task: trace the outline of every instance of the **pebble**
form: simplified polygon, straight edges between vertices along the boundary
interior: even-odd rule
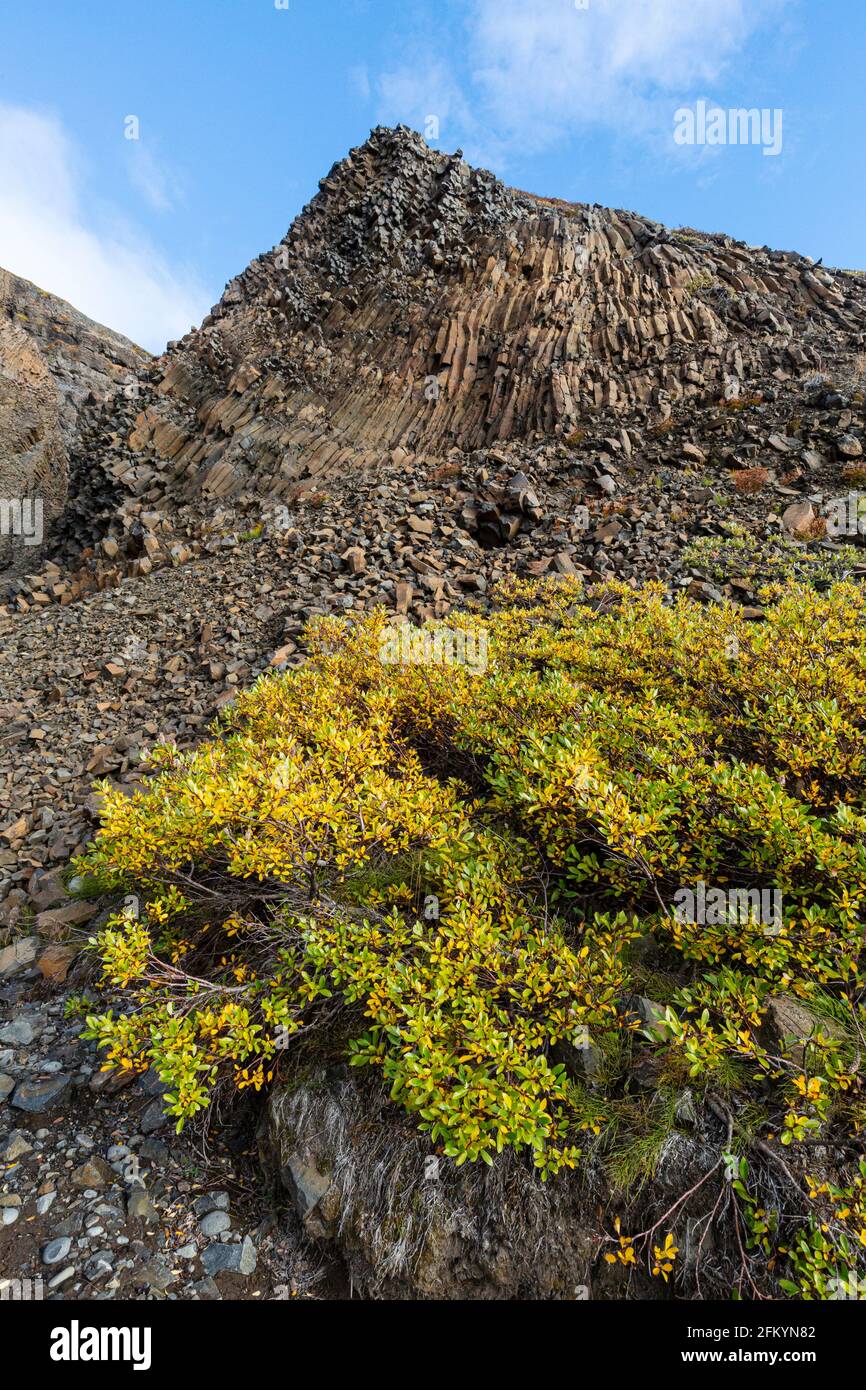
[[[101,1278],[112,1271],[114,1263],[114,1252],[110,1249],[100,1249],[85,1264],[83,1270],[85,1278],[92,1281]]]
[[[51,1265],[59,1263],[67,1257],[70,1251],[72,1242],[70,1236],[62,1236],[48,1242],[42,1249],[42,1259],[44,1264]]]
[[[231,1217],[223,1211],[215,1210],[204,1216],[199,1223],[199,1229],[204,1236],[212,1238],[225,1232],[231,1228]]]
[[[229,1194],[225,1191],[216,1191],[197,1197],[193,1203],[193,1209],[197,1216],[203,1216],[212,1211],[228,1211],[230,1204]]]
[[[153,1134],[165,1124],[166,1119],[162,1099],[151,1101],[143,1114],[140,1122],[142,1131],[146,1135]]]
[[[23,1015],[5,1024],[0,1027],[0,1042],[21,1046],[27,1046],[36,1041],[41,1031],[41,1026],[34,1016]]]
[[[147,1191],[142,1188],[136,1188],[129,1195],[127,1199],[127,1214],[130,1220],[139,1220],[149,1224],[155,1222],[158,1218],[158,1213]]]
[[[177,1279],[174,1273],[160,1258],[153,1258],[140,1268],[136,1277],[137,1282],[162,1291],[166,1290]]]
[[[108,1164],[101,1158],[97,1156],[87,1160],[76,1169],[71,1175],[71,1181],[77,1187],[82,1188],[93,1197],[98,1196],[98,1191],[113,1184],[115,1176]]]
[[[198,1299],[208,1301],[220,1301],[222,1297],[218,1287],[212,1278],[206,1277],[192,1284],[192,1288]]]
[[[0,1141],[0,1160],[6,1163],[10,1163],[33,1151],[33,1147],[28,1138],[22,1131],[13,1130],[5,1142]]]

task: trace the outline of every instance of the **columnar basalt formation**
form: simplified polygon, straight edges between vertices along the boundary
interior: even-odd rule
[[[346,469],[360,469],[393,447],[430,457],[540,437],[562,437],[608,408],[628,424],[667,416],[678,402],[701,404],[744,391],[757,379],[806,371],[842,342],[852,351],[866,330],[866,296],[861,278],[815,267],[800,255],[753,249],[721,236],[674,232],[632,213],[535,197],[506,187],[486,173],[427,147],[418,135],[382,129],[335,167],[282,242],[234,280],[200,329],[173,346],[160,363],[161,377],[135,424],[130,477],[144,464],[170,489],[228,498],[249,489],[291,497]]]
[[[799,255],[746,246],[722,235],[669,230],[635,213],[523,194],[401,129],[380,129],[334,168],[280,243],[232,280],[204,323],[155,359],[14,276],[0,279],[0,299],[47,361],[60,393],[60,421],[68,455],[69,503],[52,528],[49,554],[65,568],[83,554],[97,585],[114,582],[127,564],[157,564],[197,550],[185,522],[179,545],[155,543],[139,515],[157,516],[167,541],[178,507],[198,507],[204,520],[225,503],[261,515],[267,503],[293,504],[393,472],[421,476],[425,468],[484,465],[487,452],[499,450],[496,468],[524,471],[529,449],[580,451],[593,478],[618,449],[635,468],[670,462],[658,443],[670,427],[688,424],[687,460],[720,456],[744,468],[758,448],[747,424],[739,431],[716,418],[719,406],[762,400],[767,434],[786,434],[787,388],[827,373],[856,392],[866,358],[866,282],[861,274],[826,269]],[[569,461],[553,455],[542,468],[549,482],[568,482]],[[60,586],[63,602],[87,589],[86,580]],[[482,531],[489,540],[504,529],[498,522]],[[799,432],[808,461],[811,440]]]

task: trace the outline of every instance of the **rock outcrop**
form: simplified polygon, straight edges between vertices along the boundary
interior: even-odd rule
[[[46,529],[62,511],[67,497],[68,462],[60,427],[59,393],[45,362],[26,334],[11,321],[0,319],[0,569],[35,567]]]
[[[93,407],[103,404],[124,388],[134,397],[137,376],[148,360],[148,354],[120,334],[95,322],[58,297],[0,267],[0,319],[9,320],[22,330],[45,362],[58,390],[60,427],[67,450],[72,454],[82,431],[82,420]]]
[[[718,1134],[708,1135],[691,1107],[690,1092],[683,1092],[680,1125],[671,1130],[659,1154],[655,1180],[648,1191],[612,1192],[609,1176],[594,1162],[545,1183],[525,1159],[512,1153],[501,1154],[492,1166],[470,1163],[460,1167],[443,1157],[375,1081],[344,1065],[317,1071],[272,1093],[259,1136],[262,1160],[291,1201],[306,1237],[323,1252],[338,1250],[354,1292],[368,1298],[439,1300],[511,1300],[660,1299],[666,1292],[645,1270],[635,1265],[627,1291],[604,1257],[610,1237],[597,1215],[601,1210],[627,1202],[630,1220],[652,1224],[669,1206],[670,1194],[701,1183],[717,1163]],[[687,1287],[694,1288],[698,1236],[717,1196],[709,1190],[699,1196],[690,1215],[695,1238],[684,1252]],[[725,1248],[727,1235],[719,1234],[715,1274],[704,1271],[703,1297],[727,1296],[726,1258],[735,1254],[733,1233],[730,1253]]]
[[[120,500],[101,466],[99,450],[94,450],[94,423],[106,410],[116,415],[118,394],[136,398],[138,373],[147,361],[147,354],[123,337],[89,319],[62,300],[0,268],[0,501],[8,505],[0,521],[0,569],[35,569],[41,548],[54,549],[69,528],[65,510],[71,497],[74,511],[88,513],[90,531],[100,508]]]
[[[803,256],[748,247],[725,236],[669,230],[634,213],[535,197],[506,187],[489,174],[427,147],[420,137],[403,129],[374,131],[369,141],[335,166],[281,243],[235,278],[202,326],[173,347],[160,362],[156,390],[146,403],[129,443],[165,487],[229,498],[249,489],[291,497],[314,489],[332,474],[363,470],[391,450],[438,457],[510,442],[562,438],[608,409],[623,424],[666,419],[678,403],[701,405],[752,391],[758,378],[785,378],[816,366],[831,346],[853,352],[855,339],[866,333],[866,292],[861,278],[815,267]],[[131,460],[129,481],[141,475]]]
[[[347,1068],[338,1068],[274,1095],[270,1101],[264,1152],[293,1201],[308,1238],[337,1244],[355,1289],[366,1297],[439,1299],[480,1298],[576,1299],[586,1297],[598,1245],[580,1220],[580,1204],[570,1181],[544,1185],[518,1162],[458,1167],[438,1159],[423,1135],[377,1089],[362,1082]]]
[[[826,269],[795,253],[751,247],[723,235],[665,228],[635,213],[523,194],[400,128],[381,129],[334,167],[281,242],[235,278],[201,326],[135,371],[136,350],[30,291],[22,312],[58,380],[69,461],[69,502],[52,532],[51,569],[11,591],[16,608],[75,600],[96,590],[213,552],[216,532],[240,535],[295,531],[298,509],[320,508],[321,530],[344,531],[363,497],[371,514],[415,493],[422,508],[443,508],[461,572],[448,582],[452,556],[432,553],[402,563],[389,544],[382,575],[402,612],[439,615],[464,592],[483,594],[497,565],[475,565],[476,551],[505,550],[505,569],[671,580],[692,534],[718,534],[722,518],[752,526],[757,513],[778,529],[776,508],[814,507],[815,523],[804,540],[838,539],[820,513],[862,464],[866,342],[866,281],[860,273]],[[414,518],[375,518],[383,544],[408,524],[413,545],[438,532],[430,514]],[[70,436],[67,407],[87,387],[87,401]],[[338,552],[362,545],[355,535]]]

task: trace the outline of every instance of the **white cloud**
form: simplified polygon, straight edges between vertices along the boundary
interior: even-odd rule
[[[180,186],[174,175],[162,162],[158,161],[142,141],[129,141],[127,148],[128,170],[130,181],[151,207],[158,211],[169,211],[181,197]]]
[[[96,220],[92,204],[87,200],[83,164],[76,147],[55,115],[0,103],[0,266],[69,301],[75,308],[152,351],[162,351],[167,340],[187,332],[211,307],[212,298],[191,270],[169,265],[142,233],[116,214]]]
[[[413,85],[424,93],[440,91],[458,122],[463,118],[473,139],[483,140],[485,131],[496,130],[500,154],[539,150],[574,132],[603,127],[625,137],[644,137],[671,128],[673,102],[699,88],[708,88],[726,76],[755,33],[790,0],[590,0],[586,9],[569,0],[470,0],[466,10],[466,42],[461,47],[468,75],[460,82],[450,56],[429,52],[434,40],[429,34],[421,41],[428,53],[426,64],[410,63],[381,77],[378,91],[392,112],[399,96],[404,96],[405,120],[415,115],[409,96]],[[760,93],[743,93],[744,104],[761,106]]]

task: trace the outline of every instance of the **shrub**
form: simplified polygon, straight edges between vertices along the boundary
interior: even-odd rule
[[[732,478],[735,489],[740,493],[750,495],[761,491],[770,478],[769,470],[763,467],[756,467],[732,473]]]
[[[721,283],[707,272],[701,271],[691,278],[685,287],[686,294],[691,297],[703,291],[713,289]]]
[[[839,546],[832,550],[808,547],[782,537],[763,542],[752,534],[740,533],[733,524],[727,536],[698,538],[683,551],[682,560],[685,567],[693,569],[718,582],[739,578],[757,585],[795,582],[817,587],[826,586],[845,577],[863,561],[863,552],[853,546]],[[819,525],[819,535],[823,535],[826,524],[823,518],[815,518]]]
[[[866,600],[857,586],[839,584],[826,596],[796,585],[780,591],[762,624],[744,622],[738,611],[613,584],[584,601],[576,582],[510,583],[493,616],[453,615],[452,628],[487,637],[488,666],[381,663],[386,615],[320,620],[309,629],[310,658],[301,669],[264,677],[223,716],[212,739],[193,753],[158,747],[152,782],[129,798],[105,784],[102,829],[81,870],[134,896],[94,939],[107,980],[128,993],[129,1008],[89,1016],[87,1033],[107,1049],[107,1066],[157,1069],[179,1124],[205,1106],[222,1078],[259,1089],[311,1049],[379,1071],[397,1100],[454,1160],[491,1160],[506,1147],[528,1150],[544,1175],[572,1165],[623,1101],[621,1068],[612,1064],[595,1096],[573,1078],[575,1050],[618,1035],[658,1065],[660,1085],[689,1084],[708,1095],[759,1096],[769,1123],[791,1145],[833,1124],[856,1129],[862,1120],[856,1040],[861,1024],[866,758]],[[679,887],[700,881],[777,888],[785,906],[777,931],[753,919],[690,926],[669,910]],[[651,932],[662,953],[671,989],[652,1026],[642,1026],[631,1000],[644,980],[631,943]],[[772,1000],[784,994],[835,1020],[804,1044],[768,1036]]]

